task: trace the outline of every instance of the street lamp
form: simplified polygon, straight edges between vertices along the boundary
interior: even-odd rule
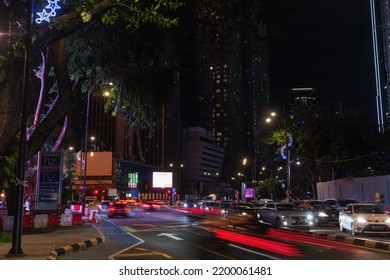
[[[85,216],[85,197],[87,189],[87,184],[86,180],[87,172],[87,161],[88,155],[87,157],[88,149],[88,131],[89,113],[90,101],[91,91],[88,91],[87,103],[86,116],[85,132],[84,145],[84,161],[83,184],[81,193],[82,211],[82,215]]]
[[[184,167],[184,165],[183,163],[177,164],[171,163],[169,164],[170,168],[174,168],[175,176],[175,181],[176,187],[178,187],[180,180],[180,169]],[[177,189],[172,187],[172,203],[174,203],[174,196],[177,191]]]
[[[291,184],[290,153],[290,148],[292,144],[292,138],[290,134],[288,133],[287,129],[287,125],[285,116],[283,115],[284,132],[285,138],[285,143],[281,149],[281,154],[282,158],[286,160],[286,174],[287,190],[287,194],[288,202],[291,202]],[[267,123],[271,123],[273,118],[276,116],[276,112],[271,112],[269,117],[265,118]]]

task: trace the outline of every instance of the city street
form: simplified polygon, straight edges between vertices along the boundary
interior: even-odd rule
[[[173,212],[172,210],[165,209],[158,211],[134,211],[130,217],[126,218],[121,217],[108,219],[103,217],[101,222],[96,225],[97,229],[107,238],[103,244],[90,249],[63,256],[59,259],[76,260],[97,260],[102,259],[133,260],[250,260],[259,259],[270,260],[275,259],[292,260],[387,260],[390,256],[388,252],[336,241],[328,240],[314,236],[306,236],[296,232],[269,228],[265,234],[259,232],[253,225],[217,217],[189,215],[184,213]],[[338,227],[314,227],[311,231],[329,234],[351,236],[346,233],[340,233]],[[373,237],[361,236],[362,239],[387,241],[386,237]]]

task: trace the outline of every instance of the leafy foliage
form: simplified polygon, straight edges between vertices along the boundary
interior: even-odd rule
[[[364,109],[351,107],[339,112],[324,106],[305,107],[296,106],[291,112],[287,120],[287,131],[292,134],[293,142],[291,149],[291,190],[301,198],[306,198],[306,192],[315,192],[315,184],[320,181],[326,181],[335,178],[354,176],[354,177],[378,174],[389,174],[390,170],[386,161],[388,150],[384,136],[379,134],[376,129],[375,120],[366,116],[371,115]],[[274,130],[265,142],[275,151],[275,157],[269,161],[283,162],[278,154],[281,148],[285,143],[285,129]],[[299,161],[300,166],[294,165]]]

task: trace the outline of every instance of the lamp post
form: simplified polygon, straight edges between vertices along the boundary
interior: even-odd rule
[[[25,40],[25,48],[23,72],[23,85],[22,108],[21,123],[18,156],[18,168],[16,176],[19,181],[15,189],[15,199],[16,197],[13,229],[12,246],[7,256],[8,257],[21,257],[25,255],[21,247],[21,240],[23,220],[23,209],[24,187],[26,163],[26,155],[27,141],[26,137],[27,125],[27,99],[29,92],[28,84],[30,79],[30,67],[29,63],[32,38],[32,31],[34,12],[34,0],[28,0],[28,7],[27,24]]]
[[[85,134],[84,143],[84,161],[83,180],[82,193],[81,197],[82,207],[82,215],[85,216],[85,197],[87,189],[87,181],[86,183],[87,172],[88,144],[88,131],[89,115],[90,99],[91,91],[88,91],[87,103],[86,114]]]
[[[172,188],[172,193],[171,191],[172,199],[172,205],[174,202],[174,198],[175,194],[177,191],[177,187],[179,186],[180,178],[180,168],[183,168],[184,166],[184,164],[183,163],[177,164],[171,163],[169,164],[170,168],[174,168],[175,176],[175,181],[174,183],[176,188]]]
[[[282,157],[286,160],[286,172],[287,194],[288,202],[291,202],[291,171],[290,166],[291,168],[290,153],[290,147],[292,144],[292,140],[291,136],[288,132],[287,129],[287,125],[285,115],[283,115],[284,133],[284,138],[285,143],[283,147],[281,149],[281,153]],[[265,119],[267,123],[268,123],[272,122],[272,118],[276,116],[276,112],[271,112],[269,117]]]

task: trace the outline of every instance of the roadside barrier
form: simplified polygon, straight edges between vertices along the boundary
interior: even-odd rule
[[[78,212],[72,212],[69,210],[64,213],[40,214],[35,214],[27,213],[22,216],[22,223],[23,229],[43,228],[58,227],[74,226],[81,225],[85,222],[94,223],[99,223],[98,211],[96,210],[89,211],[87,215],[83,218],[82,213]],[[0,216],[0,231],[12,231],[14,218],[13,216]]]

